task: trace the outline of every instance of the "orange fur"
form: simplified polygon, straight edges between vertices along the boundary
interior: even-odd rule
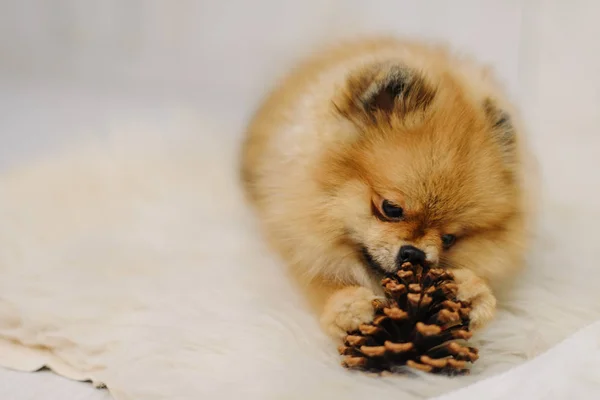
[[[365,249],[384,271],[396,269],[398,249],[403,245],[412,245],[424,251],[429,262],[456,270],[461,297],[474,301],[472,318],[474,327],[484,326],[493,317],[496,301],[491,288],[497,289],[519,270],[526,245],[524,191],[518,116],[486,69],[471,60],[453,55],[443,47],[389,38],[377,38],[343,43],[310,57],[281,82],[262,104],[249,126],[242,157],[242,176],[248,197],[256,208],[268,240],[289,265],[293,274],[314,298],[326,331],[337,336],[370,319],[373,315],[365,300],[381,294],[378,284],[379,274],[368,266],[361,250]],[[400,221],[389,222],[378,218],[383,198],[403,207],[404,215]],[[442,247],[443,234],[456,234],[457,242],[449,250]]]

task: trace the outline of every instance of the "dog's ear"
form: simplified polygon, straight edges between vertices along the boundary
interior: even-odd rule
[[[516,156],[517,146],[517,136],[514,124],[508,112],[499,108],[492,99],[486,99],[484,102],[484,108],[495,140],[501,148],[505,160],[510,163],[514,162]]]
[[[395,63],[393,64],[379,64],[366,66],[352,73],[347,80],[344,88],[334,102],[338,111],[345,116],[353,120],[360,120],[364,122],[379,122],[383,120],[389,121],[393,118],[401,118],[409,113],[426,110],[435,96],[435,90],[425,82],[425,79],[416,72],[402,65]]]

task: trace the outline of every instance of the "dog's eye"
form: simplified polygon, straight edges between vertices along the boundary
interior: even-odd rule
[[[443,246],[447,249],[451,247],[455,242],[456,240],[456,236],[451,234],[446,234],[441,237]]]
[[[381,209],[385,217],[391,220],[398,220],[402,218],[403,214],[403,209],[400,207],[395,205],[389,201],[387,200],[383,200],[381,207]]]

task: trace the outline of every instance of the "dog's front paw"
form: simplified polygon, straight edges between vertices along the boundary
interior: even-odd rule
[[[494,318],[496,309],[496,299],[489,285],[482,279],[469,270],[462,269],[453,271],[458,288],[457,298],[462,301],[467,301],[471,303],[471,311],[469,315],[470,321],[470,329],[477,330],[482,328]]]
[[[373,319],[375,311],[372,302],[378,297],[370,290],[364,287],[352,286],[337,291],[328,299],[321,317],[321,324],[326,332],[330,335],[337,338],[342,338],[349,332],[357,329],[360,324],[371,322]]]

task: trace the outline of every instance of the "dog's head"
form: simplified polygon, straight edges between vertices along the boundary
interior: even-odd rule
[[[387,272],[393,271],[405,261],[460,266],[469,259],[467,252],[485,251],[485,246],[494,246],[494,236],[503,231],[508,221],[520,212],[516,129],[509,116],[486,91],[477,86],[477,78],[455,74],[450,64],[415,67],[397,61],[369,65],[351,75],[345,87],[334,101],[332,108],[341,120],[349,121],[346,139],[329,148],[318,178],[330,201],[329,214],[344,225],[348,238],[370,267]]]

